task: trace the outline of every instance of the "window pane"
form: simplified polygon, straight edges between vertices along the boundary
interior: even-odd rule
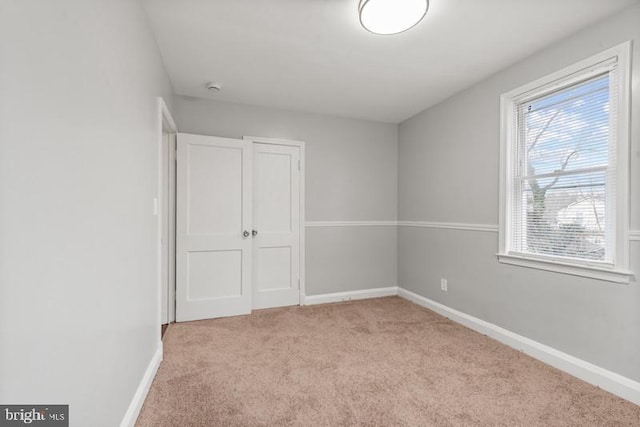
[[[524,236],[521,243],[524,251],[537,254],[567,257],[589,260],[605,261],[606,204],[605,187],[606,171],[537,179],[529,179],[525,181],[522,196],[524,211],[523,219],[525,223],[520,225]]]
[[[500,261],[555,271],[573,273],[600,270],[627,268],[628,248],[625,238],[628,216],[629,152],[628,103],[630,80],[628,72],[621,72],[620,65],[628,66],[630,46],[626,43],[604,53],[503,94],[501,98],[501,174]]]
[[[524,122],[524,132],[526,159],[526,168],[524,172],[527,176],[601,166],[606,166],[608,162],[609,120],[609,75],[607,74],[520,105]]]

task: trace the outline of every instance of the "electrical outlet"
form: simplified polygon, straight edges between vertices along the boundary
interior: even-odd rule
[[[448,290],[448,284],[447,279],[442,278],[441,281],[441,290],[447,292]]]

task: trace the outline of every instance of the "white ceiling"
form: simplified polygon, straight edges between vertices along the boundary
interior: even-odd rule
[[[358,0],[143,0],[173,85],[177,94],[255,105],[398,123],[563,37],[589,24],[632,4],[638,0],[431,0],[428,14],[420,24],[411,30],[395,36],[380,36],[369,33],[360,26],[357,14]],[[215,95],[204,87],[209,80],[223,83],[223,90]]]

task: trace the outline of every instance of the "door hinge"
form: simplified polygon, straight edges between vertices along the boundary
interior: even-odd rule
[[[301,281],[302,280],[298,279],[298,288],[300,291],[301,287]]]
[[[301,168],[301,162],[302,161],[298,160],[298,169],[300,172]]]

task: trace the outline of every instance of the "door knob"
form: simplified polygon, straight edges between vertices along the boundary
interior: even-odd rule
[[[249,231],[245,230],[243,233],[243,235],[245,238],[249,236],[250,235]]]
[[[258,231],[256,230],[252,230],[252,236],[255,237],[258,233]]]

